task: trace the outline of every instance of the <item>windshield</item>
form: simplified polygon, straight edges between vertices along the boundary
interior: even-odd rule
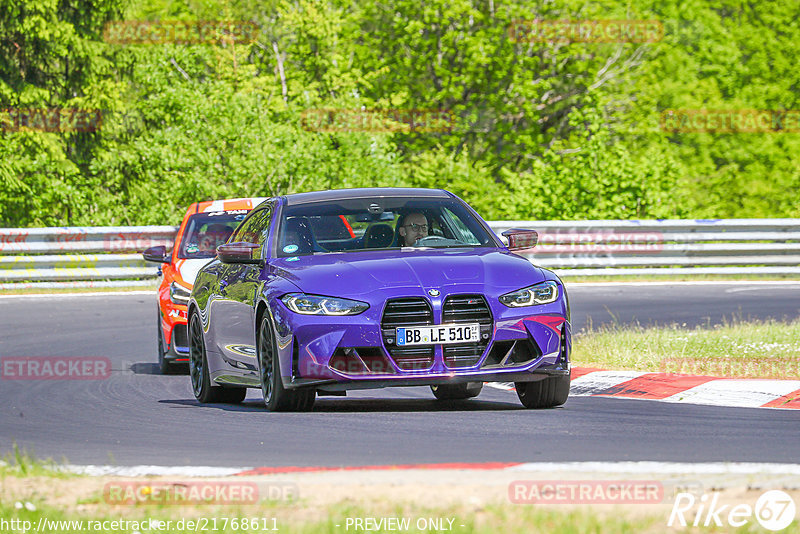
[[[414,248],[494,247],[498,244],[476,217],[457,199],[420,199],[400,197],[396,198],[358,199],[316,202],[284,207],[278,235],[277,257],[285,257],[319,253]]]
[[[181,241],[178,257],[185,259],[195,259],[212,258],[216,256],[216,246],[226,243],[229,237],[244,218],[249,210],[242,209],[222,212],[199,213],[191,216],[185,228]]]

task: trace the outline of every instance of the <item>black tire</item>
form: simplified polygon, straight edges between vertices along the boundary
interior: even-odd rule
[[[246,395],[246,388],[213,386],[210,381],[209,373],[202,327],[198,314],[192,314],[189,321],[190,355],[189,369],[193,392],[197,400],[202,403],[230,403],[234,404],[241,403]]]
[[[475,397],[479,395],[483,386],[483,382],[466,382],[468,383],[431,385],[431,389],[435,397],[439,400],[462,400]]]
[[[562,405],[566,402],[569,394],[570,384],[570,375],[550,377],[534,382],[521,382],[515,383],[516,390],[520,401],[526,408],[533,409],[550,408]]]
[[[279,366],[277,346],[274,329],[268,313],[265,313],[261,321],[258,332],[257,347],[259,374],[264,402],[269,411],[310,411],[313,407],[316,397],[316,389],[288,390],[284,388]]]

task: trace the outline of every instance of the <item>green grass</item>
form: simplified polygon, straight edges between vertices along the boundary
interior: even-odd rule
[[[251,533],[281,532],[295,534],[337,534],[349,532],[451,532],[455,534],[491,534],[507,532],[577,534],[659,534],[670,530],[666,526],[671,504],[660,510],[639,511],[633,506],[564,507],[497,503],[479,507],[427,507],[385,503],[369,506],[341,503],[320,508],[266,507],[259,504],[246,507],[155,507],[147,505],[123,509],[104,506],[82,506],[80,511],[28,500],[12,502],[0,501],[0,517],[6,521],[16,521],[17,531],[35,531],[42,517],[46,522],[38,533],[117,532],[158,532],[176,534],[200,531],[236,534]],[[355,529],[352,521],[356,518],[398,518],[410,520],[408,530],[376,529]],[[722,527],[701,527],[671,530],[675,532],[736,532],[740,533],[767,532],[753,520],[737,530],[723,523]],[[445,529],[425,528],[423,521],[440,520]],[[781,533],[800,534],[800,526],[796,520]],[[151,529],[152,520],[164,522]],[[257,528],[250,528],[254,519]]]
[[[16,448],[0,469],[0,522],[0,532],[76,533],[95,532],[145,534],[155,532],[182,534],[190,532],[213,532],[234,534],[280,532],[295,534],[365,532],[451,532],[455,534],[494,534],[499,532],[589,534],[660,534],[670,530],[666,526],[673,503],[668,500],[658,505],[539,505],[510,503],[504,486],[498,486],[495,496],[478,500],[469,498],[469,492],[457,504],[438,504],[428,501],[391,499],[373,496],[373,486],[344,485],[334,501],[327,495],[309,492],[289,500],[263,500],[251,505],[196,505],[190,506],[155,504],[128,505],[108,502],[102,489],[110,478],[68,474],[63,480],[53,480],[53,463],[35,460],[34,456]],[[409,520],[410,528],[403,530],[354,528],[354,518],[400,518]],[[765,533],[752,519],[743,528],[735,529],[728,526],[678,529],[672,531],[698,533],[712,532]],[[418,528],[428,519],[439,520],[444,529]],[[800,534],[800,525],[796,519],[783,533]],[[757,496],[735,497],[751,504]],[[163,523],[151,524],[151,519]]]
[[[223,508],[189,509],[143,506],[124,511],[108,509],[78,512],[65,511],[61,508],[28,501],[10,502],[0,502],[0,517],[7,521],[16,520],[19,527],[28,526],[34,532],[41,518],[45,518],[50,528],[43,528],[38,532],[69,533],[89,531],[88,521],[99,525],[107,521],[127,521],[127,524],[117,524],[117,528],[91,529],[96,532],[150,532],[177,533],[196,532],[195,528],[188,528],[188,520],[201,521],[208,531],[223,533],[239,534],[247,532],[322,533],[364,532],[347,523],[348,518],[369,518],[396,517],[410,519],[410,528],[403,532],[444,532],[429,528],[417,529],[417,521],[431,519],[444,520],[442,524],[448,526],[447,518],[452,520],[452,532],[459,534],[493,534],[499,532],[620,533],[662,532],[665,521],[663,514],[654,513],[650,516],[629,518],[622,514],[597,513],[588,508],[564,510],[547,509],[531,505],[505,505],[489,506],[479,511],[454,508],[422,508],[410,509],[399,506],[382,506],[378,509],[370,509],[359,506],[336,505],[299,514],[289,509],[278,510],[255,505],[246,509]],[[171,521],[171,525],[163,524],[155,531],[146,525],[132,523],[151,520]],[[242,522],[245,518],[248,522],[257,518],[257,528],[243,528]],[[393,532],[387,529],[378,529],[371,532]],[[182,528],[177,524],[183,518]]]
[[[746,378],[800,379],[800,319],[791,322],[765,321],[746,322],[733,321],[718,325],[688,329],[681,325],[662,327],[624,326],[614,325],[587,329],[577,333],[574,338],[572,360],[574,366],[644,371]]]
[[[36,458],[34,454],[25,449],[21,449],[14,442],[12,451],[6,454],[0,462],[0,481],[8,476],[38,476],[62,478],[67,478],[75,476],[71,474],[59,469],[58,463],[50,459],[44,460]]]

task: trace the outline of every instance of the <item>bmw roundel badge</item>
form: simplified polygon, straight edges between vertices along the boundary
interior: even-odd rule
[[[440,291],[436,289],[430,289],[428,292],[429,295],[433,297],[436,297],[440,295]]]

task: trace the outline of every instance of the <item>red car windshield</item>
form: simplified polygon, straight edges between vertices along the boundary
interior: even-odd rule
[[[235,210],[226,212],[197,213],[191,216],[185,228],[178,253],[178,257],[184,259],[193,259],[212,258],[216,256],[216,247],[226,242],[236,228],[246,216],[248,210]]]

